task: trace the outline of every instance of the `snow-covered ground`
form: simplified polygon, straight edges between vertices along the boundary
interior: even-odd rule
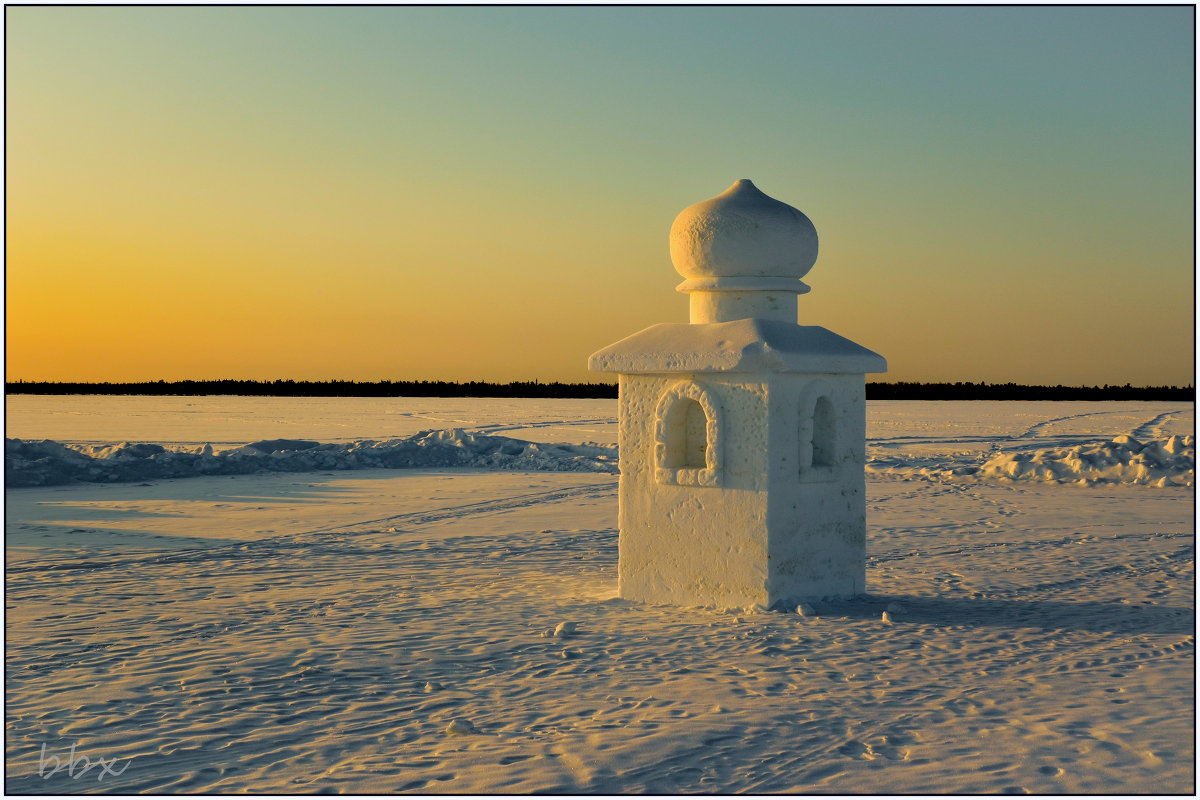
[[[32,442],[56,440],[114,481],[6,489],[7,787],[8,792],[869,792],[1192,793],[1194,780],[1194,408],[1168,403],[868,403],[868,597],[814,604],[814,615],[640,606],[616,599],[615,401],[439,399],[47,398],[7,397],[8,468],[31,469]],[[153,471],[189,449],[201,464],[236,457],[256,469],[183,478],[156,477]],[[403,469],[374,469],[365,455],[381,447],[407,454]],[[109,768],[62,770],[74,744],[76,758],[116,760]],[[329,468],[304,467],[303,453],[328,455]],[[322,444],[273,450],[271,439]],[[571,622],[574,634],[546,635]]]

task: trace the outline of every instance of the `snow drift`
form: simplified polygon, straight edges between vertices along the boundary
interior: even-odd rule
[[[1070,482],[1086,485],[1103,482],[1127,484],[1164,486],[1175,484],[1191,485],[1194,481],[1194,436],[1172,436],[1168,439],[1143,443],[1128,435],[1121,435],[1108,442],[1055,449],[1040,449],[1033,452],[998,453],[987,460],[979,470],[979,476],[985,478],[1049,482]]]
[[[423,431],[407,438],[331,443],[294,439],[261,440],[215,454],[211,445],[190,448],[146,443],[124,443],[108,445],[66,445],[50,440],[5,439],[5,485],[12,487],[45,486],[81,481],[123,482],[196,476],[384,468],[440,468],[457,467],[504,470],[617,473],[617,448],[592,444],[548,444],[455,429]],[[951,456],[920,461],[911,454],[895,455],[879,454],[869,460],[866,470],[877,476],[906,479],[1022,481],[1087,485],[1102,483],[1154,486],[1193,485],[1195,477],[1194,436],[1177,436],[1143,442],[1123,434],[1109,441],[1064,447],[995,452],[984,460],[960,461]]]
[[[1126,433],[1108,441],[1055,448],[1021,449],[993,453],[981,464],[965,464],[960,461],[922,462],[911,457],[882,455],[870,460],[866,470],[877,475],[899,478],[924,478],[938,480],[987,480],[1077,484],[1087,486],[1102,483],[1164,487],[1173,485],[1192,486],[1195,480],[1194,437],[1174,435],[1168,438],[1141,442]]]
[[[279,439],[258,441],[214,454],[211,444],[183,450],[145,443],[70,446],[48,440],[5,439],[5,485],[12,487],[45,486],[79,481],[120,482],[213,475],[251,474],[262,471],[291,472],[385,468],[432,468],[461,467],[506,470],[616,473],[616,448],[588,444],[576,445],[548,444],[452,429],[423,431],[410,437],[383,441],[365,440],[348,443],[322,443],[306,440]]]

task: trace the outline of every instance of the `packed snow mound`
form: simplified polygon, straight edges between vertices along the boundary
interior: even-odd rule
[[[383,441],[365,440],[346,443],[320,443],[315,441],[283,439],[257,441],[215,454],[211,446],[170,449],[157,444],[133,443],[70,446],[48,440],[5,439],[5,486],[16,487],[55,485],[77,481],[120,482],[213,475],[249,474],[261,471],[286,472],[388,468],[396,469],[460,467],[509,470],[594,472],[613,473],[617,472],[617,449],[598,445],[546,444],[453,429],[424,431],[410,437]]]
[[[899,457],[883,456],[870,460],[866,471],[880,475],[902,478],[925,478],[939,480],[986,480],[1055,483],[1088,486],[1100,483],[1164,487],[1171,486],[1193,486],[1195,478],[1194,436],[1176,436],[1165,439],[1142,442],[1127,433],[1108,441],[1056,448],[995,452],[981,464],[919,463]]]
[[[101,445],[67,445],[48,440],[5,439],[5,485],[11,487],[44,486],[82,481],[121,482],[214,475],[390,468],[396,469],[459,467],[504,470],[617,473],[617,448],[592,444],[548,444],[455,429],[423,431],[407,438],[330,443],[296,439],[261,440],[215,454],[210,444],[191,448],[147,443],[125,443]],[[874,475],[905,479],[1021,481],[1086,485],[1101,483],[1156,486],[1193,486],[1195,477],[1194,436],[1176,436],[1144,443],[1126,434],[1109,441],[1051,449],[996,452],[980,465],[977,455],[968,462],[951,457],[921,461],[906,455],[872,457],[865,469]]]
[[[1108,442],[1055,449],[1045,449],[1028,452],[998,453],[987,460],[979,470],[980,477],[1057,483],[1070,482],[1085,485],[1104,483],[1165,486],[1170,485],[1192,485],[1194,481],[1194,436],[1173,436],[1168,439],[1142,443],[1128,435],[1121,435]]]

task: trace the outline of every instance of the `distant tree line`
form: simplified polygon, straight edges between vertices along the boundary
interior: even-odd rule
[[[1195,393],[1192,386],[1182,387],[1170,386],[1142,387],[1105,385],[1086,387],[1021,385],[1013,383],[995,384],[963,382],[947,383],[922,383],[898,382],[894,383],[866,383],[866,396],[868,400],[1111,400],[1195,401]]]
[[[312,397],[510,397],[515,398],[617,398],[617,385],[609,383],[575,383],[520,381],[506,383],[427,381],[284,381],[228,380],[110,383],[22,381],[6,382],[6,392],[10,394],[179,395],[222,395]],[[1110,386],[1074,387],[960,382],[952,383],[866,383],[867,400],[1124,400],[1195,401],[1194,387],[1160,386],[1156,387]]]
[[[429,381],[388,381],[366,382],[336,380],[322,381],[303,381],[287,380],[261,381],[224,379],[204,381],[155,381],[122,383],[44,382],[22,381],[6,382],[6,393],[17,394],[173,395],[197,396],[210,395],[309,397],[484,397],[547,398],[617,398],[617,385],[605,383],[575,383],[520,381],[506,383]]]

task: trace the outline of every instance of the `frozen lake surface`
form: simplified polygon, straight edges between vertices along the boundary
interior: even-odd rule
[[[602,459],[591,472],[524,471],[505,460],[497,467],[310,470],[7,489],[7,664],[6,771],[8,792],[835,792],[1193,793],[1194,764],[1194,408],[1188,403],[868,403],[868,597],[815,605],[819,616],[633,605],[616,599],[616,476]],[[310,440],[349,447],[364,440],[407,440],[426,430],[459,429],[458,447],[510,438],[560,446],[528,452],[593,453],[615,446],[615,400],[156,398],[7,397],[7,437],[89,447],[100,463],[121,442],[230,451],[261,439]],[[76,755],[117,760],[122,774],[38,775],[43,755],[65,757],[74,744]],[[562,622],[578,623],[571,637],[543,636]],[[889,625],[880,616],[892,602],[904,608]]]
[[[130,441],[164,444],[213,444],[217,449],[263,439],[315,439],[324,443],[407,437],[424,430],[457,428],[488,433],[500,433],[547,442],[616,442],[616,400],[553,400],[486,398],[288,398],[219,396],[207,397],[53,396],[14,395],[6,398],[6,436],[27,439],[51,439],[66,443],[92,444]]]

